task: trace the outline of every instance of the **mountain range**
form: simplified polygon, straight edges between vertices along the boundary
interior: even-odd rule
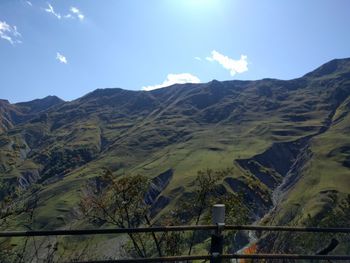
[[[52,229],[68,227],[81,194],[81,188],[87,181],[95,180],[107,170],[118,176],[126,174],[142,174],[154,180],[155,186],[151,201],[153,218],[158,219],[175,206],[178,199],[191,192],[191,185],[199,169],[230,169],[231,173],[223,179],[222,184],[228,191],[243,192],[245,200],[253,206],[253,218],[263,224],[288,225],[305,225],[311,218],[315,224],[321,225],[335,211],[350,192],[350,59],[335,59],[299,78],[288,80],[266,79],[251,81],[213,81],[201,84],[178,84],[152,91],[133,91],[116,88],[110,89],[98,89],[72,101],[64,101],[57,97],[52,96],[27,102],[11,104],[6,100],[0,100],[0,195],[2,199],[16,189],[26,191],[39,186],[39,203],[32,229]],[[13,227],[18,229],[22,228],[20,217]]]

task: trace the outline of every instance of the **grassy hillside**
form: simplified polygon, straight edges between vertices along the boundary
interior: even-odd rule
[[[102,175],[107,168],[116,176],[139,173],[152,178],[171,169],[173,173],[169,184],[159,196],[170,198],[170,203],[161,208],[157,218],[172,209],[178,199],[191,192],[191,186],[198,170],[207,168],[218,169],[231,168],[231,174],[222,182],[225,187],[233,191],[251,191],[268,197],[265,208],[256,214],[257,218],[264,215],[273,202],[277,202],[276,213],[267,216],[266,221],[278,224],[302,223],[309,213],[314,218],[322,218],[332,199],[327,198],[329,191],[335,191],[339,200],[349,192],[350,160],[349,122],[350,94],[350,58],[332,61],[300,78],[286,81],[271,79],[252,81],[213,81],[208,83],[175,85],[150,92],[115,89],[99,89],[71,102],[65,102],[55,99],[16,104],[1,102],[0,109],[1,130],[0,137],[0,175],[3,187],[3,198],[15,186],[27,192],[38,188],[39,206],[35,216],[35,229],[50,229],[66,227],[72,222],[72,215],[80,198],[82,186],[89,180]],[[24,225],[19,216],[14,227],[20,228]],[[245,187],[239,188],[241,182]],[[291,217],[290,211],[295,211]]]

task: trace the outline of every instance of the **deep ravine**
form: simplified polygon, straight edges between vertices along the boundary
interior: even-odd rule
[[[252,224],[255,225],[259,225],[263,222],[268,218],[270,219],[268,220],[272,225],[275,224],[273,219],[278,207],[281,203],[286,195],[289,191],[298,181],[302,175],[303,168],[307,162],[312,158],[312,152],[310,148],[310,140],[314,137],[324,133],[328,131],[332,124],[332,120],[335,113],[335,109],[329,115],[325,121],[325,125],[316,133],[299,139],[290,143],[296,143],[302,146],[293,162],[284,176],[282,182],[271,192],[271,197],[273,204],[266,214],[256,219]],[[243,253],[245,249],[249,248],[254,244],[258,243],[259,239],[254,231],[246,231],[245,234],[249,242],[235,253]]]

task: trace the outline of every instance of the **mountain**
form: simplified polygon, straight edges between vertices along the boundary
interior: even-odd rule
[[[4,132],[13,127],[34,117],[50,108],[65,102],[59,98],[55,96],[47,96],[47,97],[27,102],[14,104],[10,104],[9,101],[0,99],[0,133]]]
[[[31,102],[12,104],[4,100],[0,100],[0,177],[3,185],[1,197],[16,186],[28,192],[33,187],[39,187],[39,208],[36,214],[34,229],[53,229],[67,226],[79,201],[82,186],[88,181],[98,177],[107,169],[117,176],[127,173],[146,175],[150,178],[158,178],[160,189],[152,198],[155,219],[159,219],[191,191],[191,185],[199,169],[219,169],[230,168],[231,173],[221,182],[227,191],[242,192],[253,214],[252,220],[261,219],[262,224],[303,225],[313,219],[315,224],[322,224],[335,211],[350,192],[350,59],[336,59],[301,77],[291,80],[264,79],[255,81],[213,81],[202,84],[176,84],[169,87],[152,91],[132,91],[120,89],[99,89],[73,101],[65,102],[53,96]],[[269,246],[276,247],[284,240],[275,238]],[[261,239],[262,244],[274,236],[266,236]],[[17,227],[22,227],[19,219]]]

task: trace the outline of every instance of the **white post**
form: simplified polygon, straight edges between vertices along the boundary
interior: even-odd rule
[[[216,225],[219,224],[224,224],[225,222],[225,205],[223,204],[215,204],[212,209],[212,223]]]
[[[212,223],[218,227],[212,235],[211,240],[211,246],[210,250],[211,256],[210,263],[222,263],[222,258],[221,256],[223,252],[223,237],[222,233],[221,233],[225,224],[225,205],[223,204],[217,204],[213,206],[212,211]]]

